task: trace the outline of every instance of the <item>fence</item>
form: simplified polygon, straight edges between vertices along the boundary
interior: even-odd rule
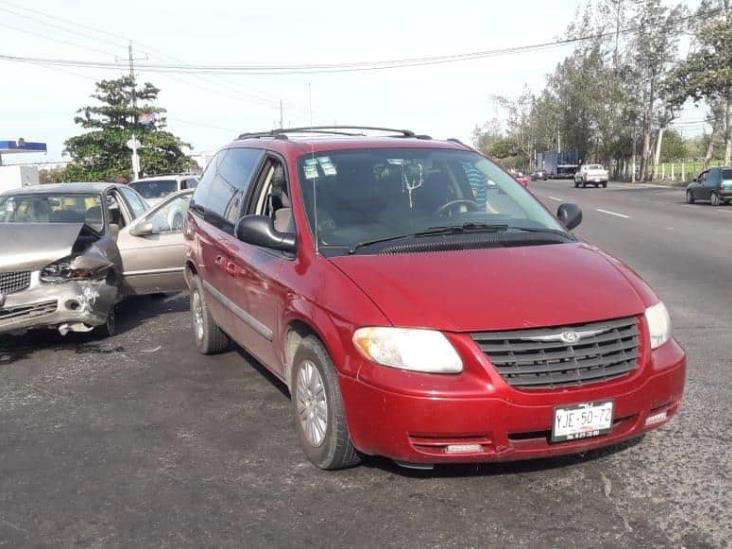
[[[677,182],[688,182],[697,177],[703,170],[703,161],[696,159],[689,160],[680,160],[669,162],[663,162],[659,164],[658,169],[653,178],[654,181]],[[624,162],[619,172],[620,177],[626,181],[630,181],[632,168],[630,162]],[[719,167],[723,165],[722,160],[711,160],[706,168]],[[636,180],[639,176],[640,162],[636,163]]]

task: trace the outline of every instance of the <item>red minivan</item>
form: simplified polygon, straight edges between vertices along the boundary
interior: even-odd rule
[[[233,339],[288,385],[292,398],[293,419],[307,457],[319,468],[336,469],[357,464],[361,455],[384,455],[405,466],[428,467],[438,463],[507,461],[582,452],[638,436],[664,423],[679,410],[685,379],[685,353],[671,335],[669,313],[650,287],[626,265],[569,232],[581,222],[582,212],[573,204],[561,204],[555,217],[505,171],[476,151],[454,140],[438,141],[411,132],[370,128],[303,128],[242,135],[215,155],[205,171],[192,200],[186,224],[187,268],[196,345],[204,355],[223,351]]]

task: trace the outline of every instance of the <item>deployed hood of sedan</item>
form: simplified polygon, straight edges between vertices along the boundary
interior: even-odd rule
[[[54,261],[70,255],[84,227],[84,224],[34,223],[0,223],[0,271],[18,271],[39,270]]]
[[[456,332],[482,331],[576,324],[641,314],[646,306],[641,296],[643,290],[634,288],[629,279],[607,256],[583,242],[557,245],[534,246],[433,253],[341,256],[329,259],[369,296],[395,326],[408,327],[424,327]]]

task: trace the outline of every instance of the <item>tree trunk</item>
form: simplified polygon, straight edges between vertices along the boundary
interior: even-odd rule
[[[707,169],[708,165],[712,158],[714,153],[714,141],[715,141],[718,129],[718,123],[716,118],[713,123],[709,141],[705,155],[703,161],[703,170]]]
[[[659,165],[662,145],[665,128],[660,126],[658,133],[656,141],[655,146],[653,169],[653,179],[655,176],[658,172]]]
[[[725,142],[725,146],[724,165],[727,166],[732,164],[732,101],[728,99],[725,106],[724,124],[725,130],[724,136]]]

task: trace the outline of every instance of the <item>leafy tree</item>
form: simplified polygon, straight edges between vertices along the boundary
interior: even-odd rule
[[[148,175],[183,171],[189,168],[191,162],[181,149],[191,146],[164,129],[166,125],[165,109],[153,105],[160,90],[148,82],[139,87],[132,76],[124,76],[113,80],[102,80],[96,84],[96,92],[92,96],[100,104],[83,107],[77,111],[75,122],[87,131],[66,141],[65,147],[73,161],[64,171],[64,179],[78,181],[97,181],[112,180],[120,176],[131,176],[131,152],[125,144],[134,134],[143,146],[138,151],[142,173]]]
[[[671,128],[665,131],[664,137],[660,151],[661,160],[665,162],[684,159],[689,157],[689,149],[686,143],[680,134]]]
[[[696,104],[704,100],[710,108],[712,116],[712,134],[705,158],[706,163],[713,157],[715,137],[721,132],[724,143],[724,164],[732,164],[732,6],[730,0],[717,0],[717,2],[705,2],[700,9],[718,9],[722,15],[710,23],[698,26],[696,32],[697,50],[691,53],[674,71],[672,89],[675,93],[678,102],[690,97]]]

